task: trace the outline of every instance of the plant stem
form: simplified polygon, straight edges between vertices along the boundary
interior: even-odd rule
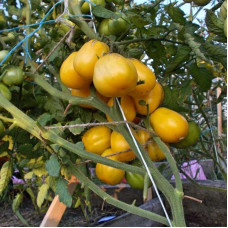
[[[152,212],[147,211],[138,207],[131,205],[128,204],[116,199],[105,192],[99,187],[91,181],[84,175],[81,173],[80,169],[79,169],[71,163],[69,167],[73,175],[75,175],[81,181],[86,185],[94,192],[99,196],[105,201],[110,204],[122,209],[130,213],[144,217],[150,219],[168,226],[169,225],[165,217],[158,215]]]

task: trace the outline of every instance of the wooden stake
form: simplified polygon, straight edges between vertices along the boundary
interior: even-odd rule
[[[40,223],[40,227],[57,227],[66,209],[66,205],[60,202],[59,200],[59,196],[57,195],[52,202],[41,224]],[[79,182],[77,178],[74,176],[72,176],[68,184],[68,190],[71,195],[72,195],[75,189],[78,182]]]

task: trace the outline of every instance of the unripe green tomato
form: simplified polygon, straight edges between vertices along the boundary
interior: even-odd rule
[[[0,83],[0,91],[5,98],[9,100],[11,100],[12,96],[11,92],[10,91],[7,86],[2,83]]]
[[[107,36],[111,35],[110,31],[109,30],[108,24],[110,20],[111,19],[106,18],[108,19],[103,19],[100,24],[99,27],[98,32],[99,30],[99,33]]]
[[[9,52],[8,50],[1,50],[0,53],[0,62],[2,62],[2,61]],[[4,63],[8,63],[10,61],[11,57],[11,54],[6,60]]]
[[[113,19],[109,21],[108,25],[109,31],[112,35],[116,35],[117,36],[122,34],[128,30],[129,29],[129,25],[127,21],[126,21],[127,19],[125,15],[118,12],[116,14],[120,16],[121,16],[121,17],[117,19]]]
[[[198,125],[193,121],[189,121],[188,124],[189,125],[188,134],[183,140],[177,143],[176,143],[172,145],[176,148],[182,149],[187,148],[196,144],[200,136],[201,132],[201,131]]]
[[[144,176],[136,173],[131,172],[127,172],[125,173],[125,177],[127,181],[127,182],[131,187],[137,189],[141,189],[141,191],[144,187]],[[139,160],[138,162],[137,160],[133,162],[132,165],[137,166],[141,166]],[[150,182],[148,187],[152,186],[151,185],[151,180]]]
[[[5,84],[9,86],[14,85],[18,85],[22,83],[24,78],[24,74],[21,68],[16,66],[12,66],[8,67],[5,71],[4,73],[3,71],[3,76],[2,80]]]
[[[2,121],[0,119],[0,136],[4,133],[5,129],[5,128]]]
[[[81,12],[84,14],[88,14],[90,11],[89,2],[84,2],[81,7]],[[90,1],[96,5],[100,5],[104,7],[105,7],[105,0],[92,0]],[[92,9],[94,6],[92,3],[91,5]]]

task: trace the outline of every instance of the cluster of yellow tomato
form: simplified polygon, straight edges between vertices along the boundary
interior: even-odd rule
[[[67,87],[71,88],[71,94],[76,96],[87,97],[90,95],[90,87],[92,83],[96,89],[98,97],[108,104],[109,107],[113,106],[113,101],[114,97],[120,97],[120,103],[127,120],[130,121],[135,121],[137,113],[144,115],[150,114],[150,122],[154,130],[165,143],[177,143],[186,137],[188,133],[188,122],[182,115],[172,110],[158,106],[163,102],[164,94],[162,86],[158,83],[152,70],[140,61],[136,59],[126,58],[119,54],[115,53],[110,53],[109,47],[105,43],[95,40],[90,40],[81,47],[78,52],[73,52],[63,63],[60,70],[60,77],[62,81]],[[82,140],[87,151],[105,156],[115,153],[119,154],[107,157],[110,159],[126,162],[133,160],[136,156],[124,138],[120,133],[115,131],[111,132],[110,128],[103,126],[99,126],[88,129],[83,135]],[[105,183],[114,185],[120,182],[124,175],[124,171],[98,163],[96,166],[96,176]],[[165,156],[156,143],[153,141],[145,147],[149,155],[153,161],[163,160]],[[145,144],[151,138],[150,134],[146,131],[141,130],[136,132],[132,129],[134,135],[141,144]],[[111,172],[118,172],[118,175],[111,175],[116,178],[110,178]],[[108,115],[107,121],[112,121]],[[126,150],[128,150],[124,153],[117,153]]]
[[[137,157],[132,150],[122,134],[116,131],[111,131],[109,127],[103,126],[97,126],[91,128],[84,133],[82,137],[82,141],[84,145],[86,150],[92,153],[95,153],[99,155],[104,156],[110,159],[122,162],[127,162],[131,161]],[[121,182],[125,174],[126,173],[122,170],[101,164],[97,162],[95,171],[98,178],[105,183],[113,185],[117,184]],[[151,139],[150,135],[147,131],[141,130],[135,132],[132,128],[132,133],[139,142],[144,145],[151,159],[155,161],[163,160],[165,157],[163,153],[155,142],[153,141],[146,145],[147,140]]]

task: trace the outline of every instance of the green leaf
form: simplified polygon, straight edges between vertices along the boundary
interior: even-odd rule
[[[34,159],[34,158],[29,160],[27,164],[26,164],[28,168],[33,169],[37,169],[43,166],[44,165],[44,161],[42,160],[43,158],[43,156],[38,157],[40,158]]]
[[[192,63],[189,68],[189,72],[190,74],[193,78],[196,83],[199,87],[202,92],[204,92],[208,91],[211,87],[213,76],[212,72],[211,71],[204,67],[199,67],[195,64],[197,63]]]
[[[151,21],[140,15],[136,13],[128,11],[126,11],[126,15],[131,22],[132,23],[138,28],[142,28],[146,25],[147,25],[151,23]]]
[[[75,135],[77,135],[81,133],[84,129],[84,127],[72,127],[74,128],[69,128],[69,131]],[[78,118],[74,121],[72,121],[67,124],[69,125],[73,125],[80,124],[84,123]]]
[[[28,187],[27,189],[26,187],[26,191],[29,195],[31,199],[34,206],[37,204],[35,204],[36,200],[35,195],[32,189],[33,188]]]
[[[24,179],[32,179],[34,175],[32,174],[35,174],[31,171],[32,172],[29,172],[24,175]]]
[[[205,22],[209,31],[209,32],[213,33],[217,35],[225,38],[224,29],[224,19],[221,18],[223,17],[217,17],[213,11],[211,10],[207,10],[206,15]],[[226,39],[224,39],[224,42],[226,42]]]
[[[59,164],[57,156],[54,154],[53,153],[49,160],[46,161],[45,165],[48,172],[50,176],[52,176],[57,177],[59,174],[60,168],[60,164]]]
[[[209,56],[210,54],[211,59],[212,59],[218,62],[221,62],[224,67],[227,68],[227,49],[225,45],[224,46],[216,44],[212,44],[214,43],[207,41],[209,42],[205,42],[204,47],[204,48],[207,52]]]
[[[12,176],[12,162],[10,161],[8,161],[4,163],[1,169],[0,174],[0,197],[2,193],[8,185],[9,182]]]
[[[45,180],[45,181],[51,189],[55,192],[56,190],[56,181],[55,177],[51,176],[48,176]]]
[[[103,18],[110,18],[117,19],[120,17],[112,11],[109,10],[100,5],[95,5],[97,6],[94,6],[92,11],[95,16]]]
[[[165,6],[166,9],[170,17],[172,18],[173,22],[178,23],[182,25],[184,25],[186,22],[186,20],[184,16],[185,15],[183,11],[178,7],[175,7],[171,4],[167,5],[169,6]]]
[[[60,202],[64,203],[66,206],[70,207],[72,204],[72,198],[67,189],[67,181],[63,179],[59,179],[56,186],[56,195],[59,195],[59,198]]]
[[[167,63],[166,69],[166,73],[170,73],[174,71],[175,70],[186,61],[188,60],[190,56],[191,48],[187,46],[178,46],[177,52],[173,59],[172,58],[168,64]]]
[[[48,184],[44,184],[40,187],[37,197],[37,205],[40,209],[42,205],[46,197],[47,197],[49,186]]]
[[[41,177],[47,175],[48,173],[44,165],[38,168],[33,169],[34,174],[39,177]]]
[[[31,144],[22,144],[24,145],[20,145],[17,150],[18,153],[23,155],[29,158],[33,156],[33,151],[32,153],[33,149],[33,145]]]
[[[18,193],[14,199],[12,205],[13,212],[16,213],[17,210],[18,212],[18,209],[21,203],[22,203],[23,197],[23,193],[21,192],[22,193]]]
[[[61,122],[64,118],[64,114],[63,116],[64,111],[64,107],[62,103],[58,98],[51,96],[50,95],[47,99],[47,100],[44,107],[45,109],[46,110],[50,112],[55,118],[56,120]]]
[[[38,120],[39,124],[42,126],[44,126],[53,119],[54,116],[48,113],[43,113],[43,114],[39,116],[37,120]]]

